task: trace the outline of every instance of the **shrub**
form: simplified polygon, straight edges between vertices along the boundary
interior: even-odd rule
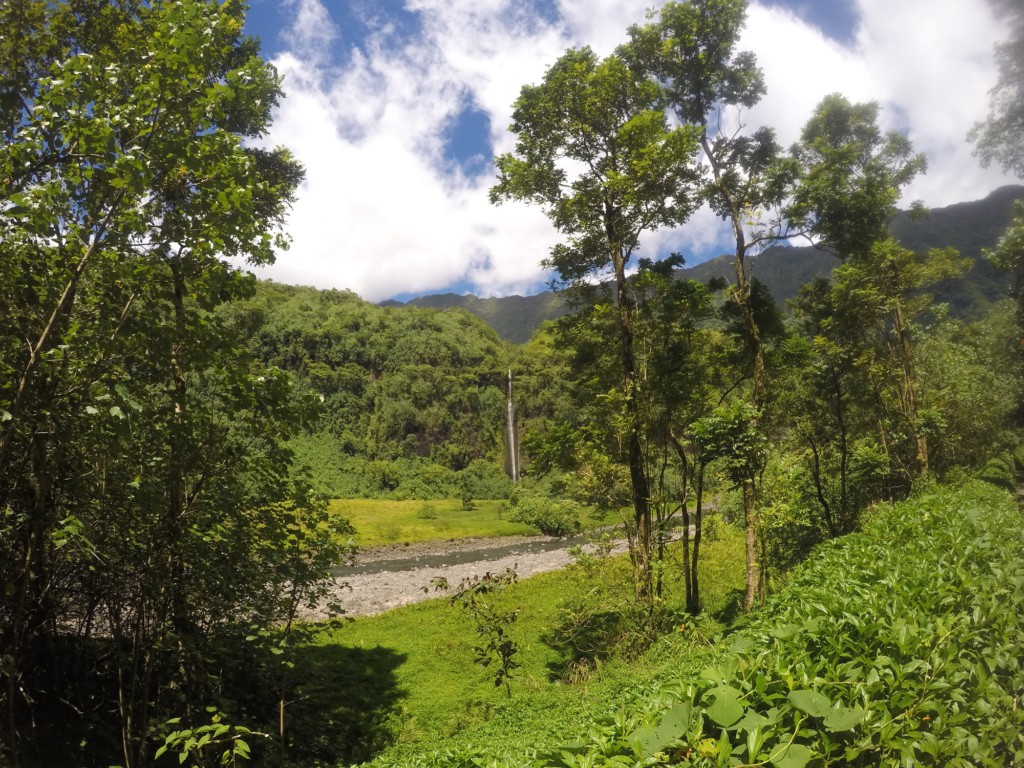
[[[1012,492],[1017,486],[1014,457],[1008,452],[990,458],[978,474],[978,478],[988,483]]]
[[[416,518],[423,520],[433,520],[437,518],[437,512],[429,501],[423,501],[416,513]]]
[[[509,520],[513,522],[521,522],[536,528],[545,535],[562,537],[577,533],[581,530],[580,513],[581,505],[571,501],[551,499],[539,496],[523,496],[513,495]]]

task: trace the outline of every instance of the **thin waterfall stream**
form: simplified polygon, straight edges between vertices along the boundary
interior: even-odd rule
[[[517,437],[515,425],[515,413],[513,399],[513,376],[511,367],[508,372],[506,415],[506,444],[507,449],[506,470],[513,482],[518,482],[520,472]]]

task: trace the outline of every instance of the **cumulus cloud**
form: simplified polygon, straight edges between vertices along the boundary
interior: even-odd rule
[[[558,237],[540,210],[519,204],[489,205],[487,191],[496,179],[489,163],[462,166],[452,162],[449,142],[460,115],[468,108],[488,117],[490,146],[497,153],[511,151],[516,138],[507,131],[514,101],[524,83],[538,82],[546,69],[567,47],[588,44],[603,56],[624,40],[627,26],[645,20],[642,4],[595,0],[526,3],[513,0],[407,0],[405,8],[418,20],[415,36],[386,23],[372,4],[351,3],[349,11],[375,13],[357,46],[320,0],[285,0],[291,21],[274,62],[284,77],[285,97],[266,142],[290,147],[308,171],[287,227],[294,243],[264,275],[286,282],[351,289],[370,301],[402,294],[440,291],[455,283],[468,284],[481,296],[534,291],[548,279],[538,265]],[[918,149],[929,153],[931,169],[907,194],[934,206],[982,196],[1005,180],[978,167],[964,138],[971,124],[986,112],[987,92],[995,80],[991,46],[1001,33],[984,0],[856,0],[859,26],[847,45],[836,42],[779,5],[752,4],[742,46],[756,52],[768,78],[769,96],[742,118],[749,126],[772,125],[784,146],[796,140],[800,127],[823,96],[839,90],[853,100],[879,100],[887,127],[907,131]],[[644,256],[680,249],[690,263],[727,245],[721,222],[705,210],[679,231],[657,233],[643,241]]]

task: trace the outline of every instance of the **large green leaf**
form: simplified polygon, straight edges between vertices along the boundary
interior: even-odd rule
[[[648,757],[663,750],[683,737],[689,725],[692,714],[692,705],[688,702],[684,702],[666,711],[657,726],[638,730],[633,737],[636,751],[643,757]]]
[[[790,692],[787,700],[796,708],[814,717],[822,718],[828,716],[832,711],[832,704],[829,698],[816,691],[810,690],[797,690]]]
[[[862,721],[867,711],[860,707],[847,708],[848,707],[844,707],[834,710],[823,719],[823,724],[828,731],[840,731],[851,730]]]
[[[744,707],[739,703],[740,692],[730,686],[721,686],[710,691],[707,695],[714,696],[714,703],[705,710],[708,717],[719,726],[726,728],[740,720],[744,712]]]
[[[810,761],[813,756],[813,752],[806,746],[799,744],[790,743],[783,745],[779,745],[772,753],[769,759],[770,763],[777,768],[802,768]]]

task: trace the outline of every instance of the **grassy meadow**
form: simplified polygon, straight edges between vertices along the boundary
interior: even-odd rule
[[[472,537],[492,537],[537,534],[536,528],[509,520],[508,502],[504,500],[474,500],[472,509],[465,509],[459,499],[431,500],[336,499],[329,502],[330,512],[348,519],[356,530],[356,544],[362,548],[395,543],[411,543]],[[600,519],[585,517],[579,521],[585,530],[614,523],[617,519],[613,514]]]
[[[508,521],[505,500],[475,500],[473,510],[462,509],[462,502],[456,499],[438,500],[337,499],[330,502],[330,511],[348,519],[356,530],[356,542],[361,548],[393,543],[409,543],[465,537],[490,537],[537,533],[528,525]]]

